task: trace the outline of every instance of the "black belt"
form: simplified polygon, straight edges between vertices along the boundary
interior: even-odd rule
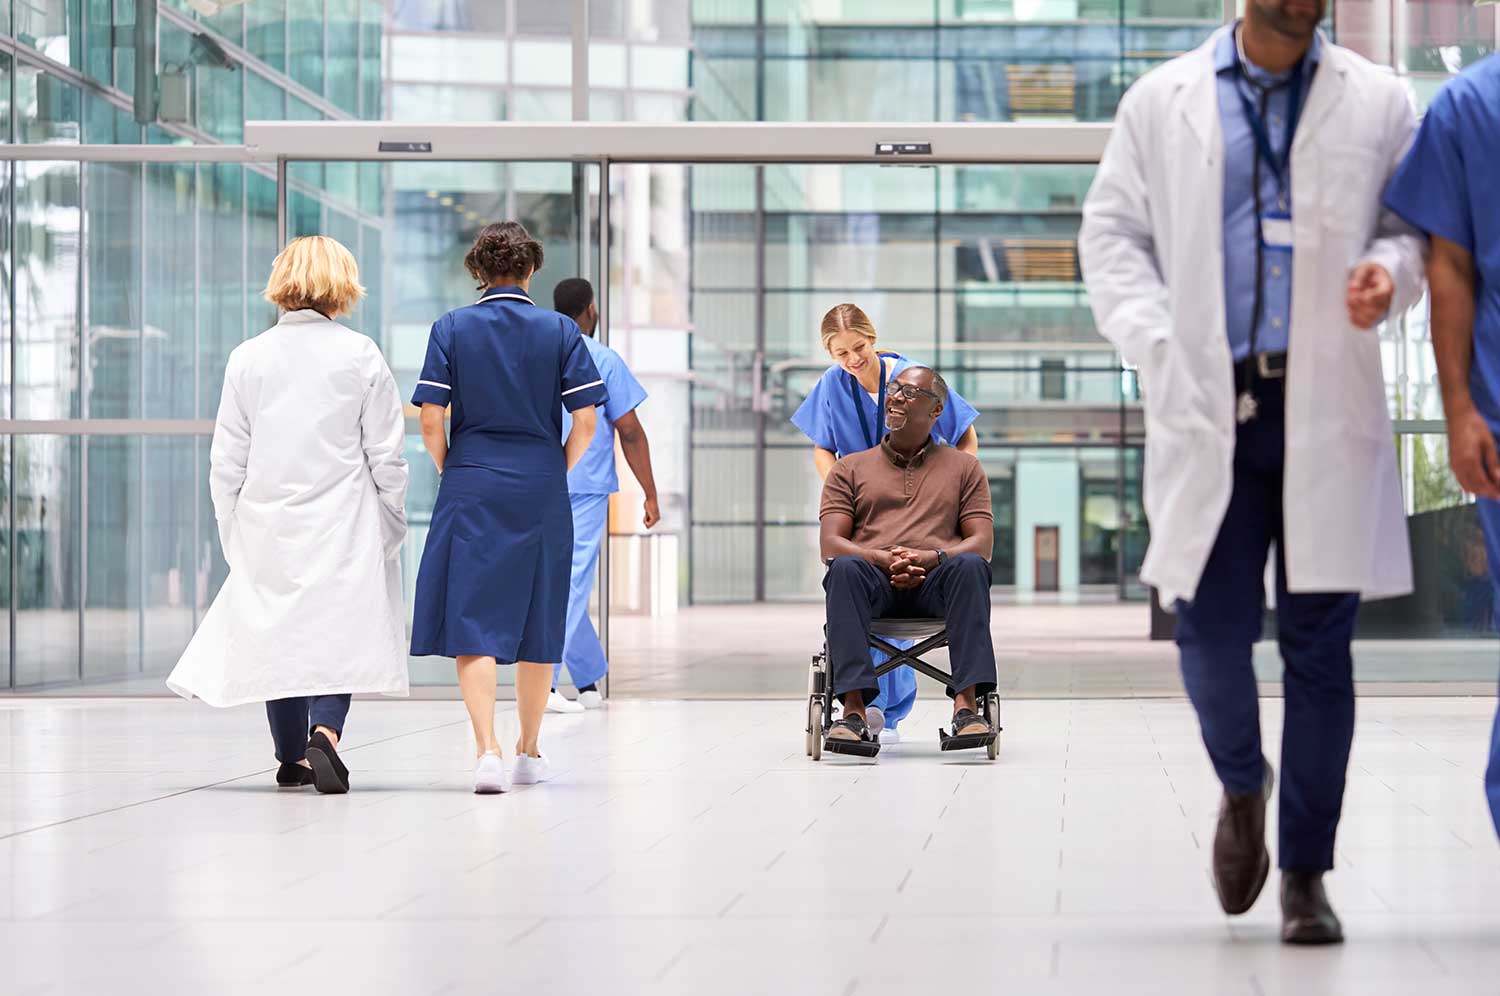
[[[1236,362],[1234,366],[1236,384],[1248,384],[1252,373],[1257,380],[1282,380],[1286,377],[1287,352],[1260,353]]]

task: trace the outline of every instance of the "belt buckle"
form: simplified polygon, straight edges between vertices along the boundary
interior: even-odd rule
[[[1269,364],[1270,353],[1263,353],[1255,355],[1255,362],[1258,375],[1261,379],[1283,379],[1285,375],[1285,365],[1273,369]]]

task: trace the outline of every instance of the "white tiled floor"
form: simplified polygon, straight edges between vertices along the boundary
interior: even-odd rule
[[[1207,849],[1219,793],[1182,700],[1020,701],[1007,705],[1001,760],[938,753],[934,737],[944,703],[924,699],[904,729],[912,739],[871,764],[804,758],[797,702],[614,702],[605,713],[549,718],[545,741],[562,773],[555,782],[495,798],[469,795],[470,739],[457,703],[357,702],[345,750],[356,790],[345,798],[275,791],[263,715],[256,707],[220,712],[171,700],[8,700],[0,710],[0,993],[462,993],[925,994],[945,992],[1169,994],[1493,993],[1500,989],[1500,863],[1480,788],[1493,699],[1363,700],[1332,894],[1351,939],[1342,949],[1289,950],[1278,945],[1274,878],[1254,912],[1231,923],[1218,910],[1207,879]],[[1266,731],[1279,730],[1280,701],[1266,701]]]

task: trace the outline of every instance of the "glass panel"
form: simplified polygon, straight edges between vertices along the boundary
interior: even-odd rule
[[[126,677],[140,671],[140,522],[142,494],[141,440],[126,436],[93,436],[82,441],[87,476],[86,599],[84,615],[83,680],[100,681]]]
[[[278,71],[286,72],[287,32],[287,8],[285,2],[266,3],[256,2],[244,4],[245,24],[245,46],[251,54]]]
[[[99,418],[141,417],[140,372],[142,334],[142,253],[149,251],[142,238],[141,197],[142,166],[91,162],[85,168],[86,235],[88,276],[86,415]],[[155,240],[155,252],[180,251]]]
[[[146,231],[159,232],[177,226],[176,240],[146,238],[137,250],[145,252],[145,309],[141,348],[143,355],[142,411],[147,418],[193,418],[199,406],[195,402],[195,367],[199,293],[206,289],[203,270],[212,271],[218,249],[200,239],[196,184],[201,167],[190,164],[151,164],[146,167]]]
[[[32,143],[54,141],[77,142],[81,137],[82,99],[79,89],[33,67],[20,65],[15,75],[16,141]]]
[[[80,347],[78,332],[80,278],[80,169],[77,163],[19,162],[15,165],[16,183],[15,346],[16,358],[14,400],[16,418],[49,419],[78,417]]]
[[[15,617],[16,651],[14,671],[16,687],[78,680],[80,672],[79,654],[81,565],[81,441],[76,437],[30,435],[13,437],[15,485]]]
[[[144,620],[141,670],[150,675],[164,674],[173,667],[193,632],[198,591],[194,581],[199,561],[195,549],[198,535],[216,531],[212,514],[205,520],[198,519],[196,450],[207,443],[188,436],[146,438],[143,442],[143,473],[140,486],[143,523],[141,554],[143,585],[140,595]],[[96,653],[91,643],[90,656]]]
[[[325,45],[327,52],[327,80],[326,95],[329,101],[351,115],[359,115],[359,46],[360,42],[358,0],[327,0]]]

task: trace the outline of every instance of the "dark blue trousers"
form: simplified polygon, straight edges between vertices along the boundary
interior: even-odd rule
[[[1177,602],[1180,661],[1185,685],[1199,718],[1203,739],[1221,782],[1230,793],[1254,792],[1262,786],[1263,768],[1257,685],[1252,665],[1252,647],[1261,635],[1265,610],[1264,571],[1270,547],[1276,545],[1276,603],[1279,647],[1284,667],[1285,712],[1280,769],[1279,864],[1282,869],[1316,871],[1331,869],[1354,725],[1355,709],[1350,644],[1360,597],[1350,593],[1288,593],[1282,545],[1283,481],[1285,427],[1281,381],[1259,384],[1259,416],[1238,428],[1232,498],[1193,602]]]
[[[1494,617],[1497,627],[1500,627],[1500,502],[1481,498],[1476,505],[1484,536],[1489,570],[1495,589],[1495,608]],[[1488,766],[1485,778],[1486,795],[1497,835],[1500,835],[1500,709],[1493,723]]]
[[[275,748],[275,757],[281,763],[295,763],[304,759],[307,742],[312,730],[320,725],[334,731],[341,737],[352,697],[348,693],[307,697],[295,697],[266,701],[266,708]]]
[[[896,590],[885,573],[863,558],[848,556],[835,558],[825,576],[827,639],[834,695],[840,698],[851,691],[861,691],[865,702],[874,703],[879,691],[868,642],[872,621],[879,618],[921,617],[944,618],[948,635],[950,664],[955,685],[947,690],[950,695],[974,685],[981,696],[995,689],[997,671],[990,629],[991,564],[975,553],[953,555],[931,572],[922,586],[909,590]]]

